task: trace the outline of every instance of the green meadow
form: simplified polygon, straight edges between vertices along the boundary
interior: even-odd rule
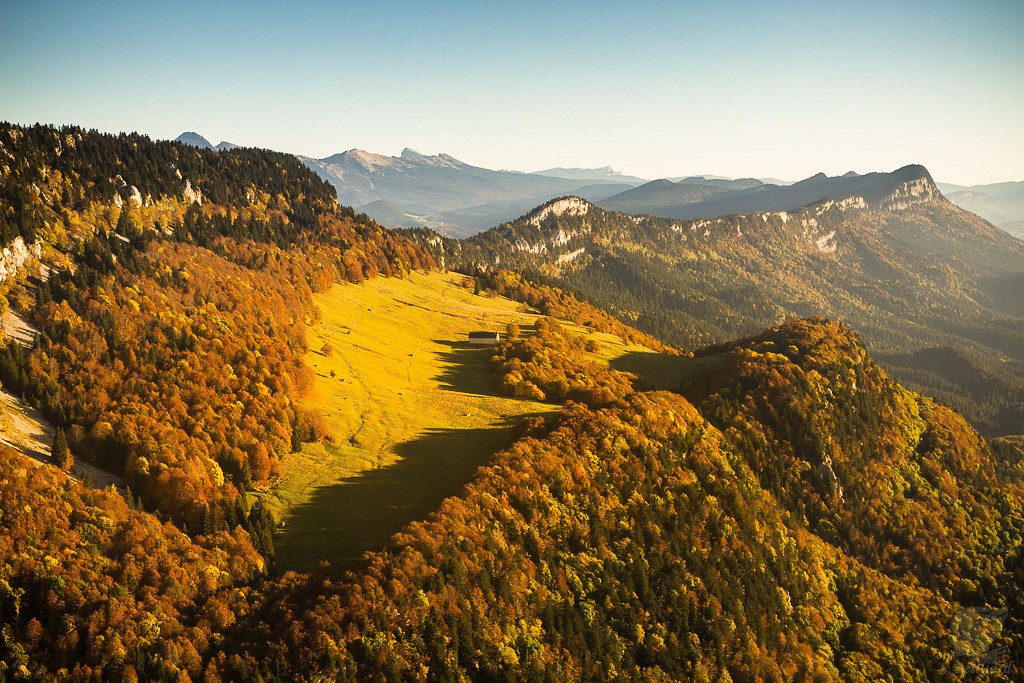
[[[509,444],[512,430],[525,416],[553,413],[559,406],[497,395],[489,366],[490,348],[468,344],[469,331],[504,331],[512,321],[528,332],[538,316],[512,300],[473,293],[471,280],[454,273],[414,273],[407,278],[376,278],[359,285],[339,284],[314,298],[322,318],[309,326],[307,363],[316,371],[314,386],[303,402],[322,413],[330,439],[308,445],[285,460],[282,481],[264,496],[281,523],[276,541],[279,565],[289,569],[308,570],[325,561],[335,566],[351,565],[367,550],[382,548],[391,535],[413,520],[426,518],[444,498],[455,494],[492,455]],[[574,327],[600,341],[597,357],[614,364],[621,362],[662,378],[667,360],[640,347],[624,345],[618,337]]]

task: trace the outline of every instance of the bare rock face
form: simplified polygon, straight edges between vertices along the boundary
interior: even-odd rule
[[[197,188],[193,188],[189,180],[186,180],[183,195],[185,199],[193,203],[202,204],[203,200],[202,192]]]
[[[15,238],[11,244],[0,252],[0,282],[5,281],[10,277],[16,274],[26,262],[32,258],[38,259],[41,254],[41,244],[26,245],[24,239],[20,236]]]
[[[917,205],[943,199],[942,195],[930,178],[923,177],[897,185],[892,192],[881,204],[882,208],[886,210],[902,210]]]

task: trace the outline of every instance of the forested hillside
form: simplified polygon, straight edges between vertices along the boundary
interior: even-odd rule
[[[70,128],[4,126],[0,142],[8,159],[0,184],[5,199],[5,232],[39,248],[40,259],[49,265],[48,277],[26,281],[10,276],[3,284],[13,303],[39,330],[37,341],[28,351],[12,341],[0,348],[0,381],[41,409],[46,418],[66,432],[74,455],[121,475],[148,509],[162,511],[195,532],[232,527],[247,514],[243,491],[274,478],[280,458],[311,436],[312,417],[296,409],[294,400],[309,382],[310,370],[301,363],[311,293],[341,279],[358,282],[377,273],[395,274],[432,264],[425,252],[336,204],[332,190],[291,156],[258,150],[211,151],[129,135],[112,136]]]
[[[242,677],[283,668],[365,679],[454,679],[571,680],[617,677],[652,680],[879,680],[971,679],[981,671],[965,656],[954,619],[967,608],[1012,606],[1014,618],[980,646],[1004,656],[1020,633],[1021,481],[1002,472],[1003,463],[960,418],[897,386],[870,360],[852,332],[824,320],[792,324],[735,346],[720,374],[702,380],[708,420],[686,399],[671,393],[637,393],[589,362],[557,323],[549,320],[533,335],[511,340],[495,354],[503,386],[558,387],[572,364],[581,389],[567,389],[583,402],[569,404],[558,420],[538,425],[478,476],[463,496],[447,501],[431,519],[396,536],[389,550],[371,557],[366,570],[348,579],[316,582],[290,576],[259,608],[262,620],[233,632],[245,654],[225,655],[217,666]],[[742,364],[739,390],[770,392],[764,400],[731,401],[711,388]],[[821,459],[831,454],[846,494],[819,484]],[[260,644],[269,641],[287,644],[267,663]],[[780,396],[785,420],[763,416]],[[977,526],[957,526],[968,513],[980,515]],[[857,456],[841,453],[853,439],[859,449]],[[872,487],[888,492],[882,500],[865,492]],[[860,483],[854,466],[868,469]],[[590,393],[589,381],[608,391]],[[547,361],[534,363],[540,347]],[[865,397],[850,406],[850,393]]]
[[[1024,280],[1024,243],[914,183],[897,185],[871,205],[859,197],[827,202],[797,211],[727,216],[712,220],[680,221],[607,212],[578,198],[564,198],[545,205],[518,220],[461,242],[423,232],[413,233],[446,267],[472,272],[513,269],[580,294],[629,323],[669,343],[692,349],[752,333],[795,317],[827,315],[856,326],[874,354],[904,382],[958,409],[987,434],[1024,432],[1024,305],[1019,293]]]

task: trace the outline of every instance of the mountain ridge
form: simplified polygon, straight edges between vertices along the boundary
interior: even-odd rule
[[[911,164],[888,173],[848,174],[831,178],[821,172],[788,186],[760,184],[728,192],[719,186],[717,191],[692,189],[703,185],[673,184],[649,184],[599,202],[604,208],[632,213],[691,220],[733,214],[743,214],[761,211],[791,211],[827,200],[838,200],[853,196],[861,196],[869,204],[876,205],[883,201],[897,183],[918,183],[917,189],[905,188],[907,195],[902,201],[908,201],[922,193],[933,195],[940,194],[929,172],[921,165]]]
[[[650,180],[621,173],[608,166],[593,169],[557,167],[529,173],[486,169],[463,162],[447,154],[428,155],[407,147],[396,158],[356,148],[318,159],[298,155],[303,162],[335,187],[341,203],[367,212],[371,217],[395,228],[429,227],[454,237],[464,237],[516,218],[532,206],[564,194],[579,194],[612,210],[680,218],[703,218],[762,210],[787,210],[786,204],[805,205],[837,193],[820,189],[818,198],[806,194],[810,185],[863,178],[853,170],[832,179],[822,173],[797,181],[697,175]],[[1024,182],[969,187],[937,183],[951,200],[1020,237],[1024,237]],[[215,146],[196,132],[186,132],[177,139],[197,147],[227,150],[237,146],[225,141]],[[680,195],[675,202],[666,190],[645,199],[642,192],[632,192],[647,184],[653,189],[668,182],[677,184]],[[422,178],[417,176],[417,168],[451,170],[447,177]],[[759,186],[770,186],[755,197],[750,192]],[[795,200],[785,199],[801,192],[805,195]],[[730,191],[747,191],[743,194],[725,196]]]
[[[860,195],[824,200],[793,211],[763,211],[704,219],[681,220],[610,212],[577,197],[564,197],[544,204],[520,218],[465,240],[443,240],[424,233],[418,237],[445,266],[472,273],[503,269],[521,270],[577,293],[663,341],[694,348],[748,334],[793,317],[828,314],[856,327],[900,379],[955,406],[987,434],[1024,432],[1024,305],[1014,293],[1024,281],[1024,243],[949,202],[936,190],[925,168],[910,166],[895,174],[867,176],[870,202]],[[985,384],[958,379],[990,367],[987,358],[1000,358],[999,380]],[[922,349],[959,348],[958,363],[942,367]]]

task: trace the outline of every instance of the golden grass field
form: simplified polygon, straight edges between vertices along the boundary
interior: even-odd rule
[[[339,284],[314,298],[323,318],[310,326],[307,362],[316,372],[315,384],[303,403],[321,411],[331,438],[325,443],[305,444],[301,452],[286,457],[282,480],[265,498],[283,524],[277,537],[278,561],[283,568],[309,569],[326,560],[339,567],[354,562],[366,550],[383,547],[390,536],[412,520],[425,518],[446,497],[457,494],[475,471],[509,443],[511,429],[526,415],[553,413],[559,406],[498,396],[488,364],[491,349],[468,344],[469,331],[504,331],[511,321],[528,330],[538,316],[509,299],[473,294],[471,280],[455,273],[414,273],[407,278],[376,278],[359,285]],[[665,379],[682,359],[652,353],[640,347],[627,347],[616,337],[575,327],[580,334],[591,334],[601,342],[597,356],[616,365],[621,362],[651,379]]]

